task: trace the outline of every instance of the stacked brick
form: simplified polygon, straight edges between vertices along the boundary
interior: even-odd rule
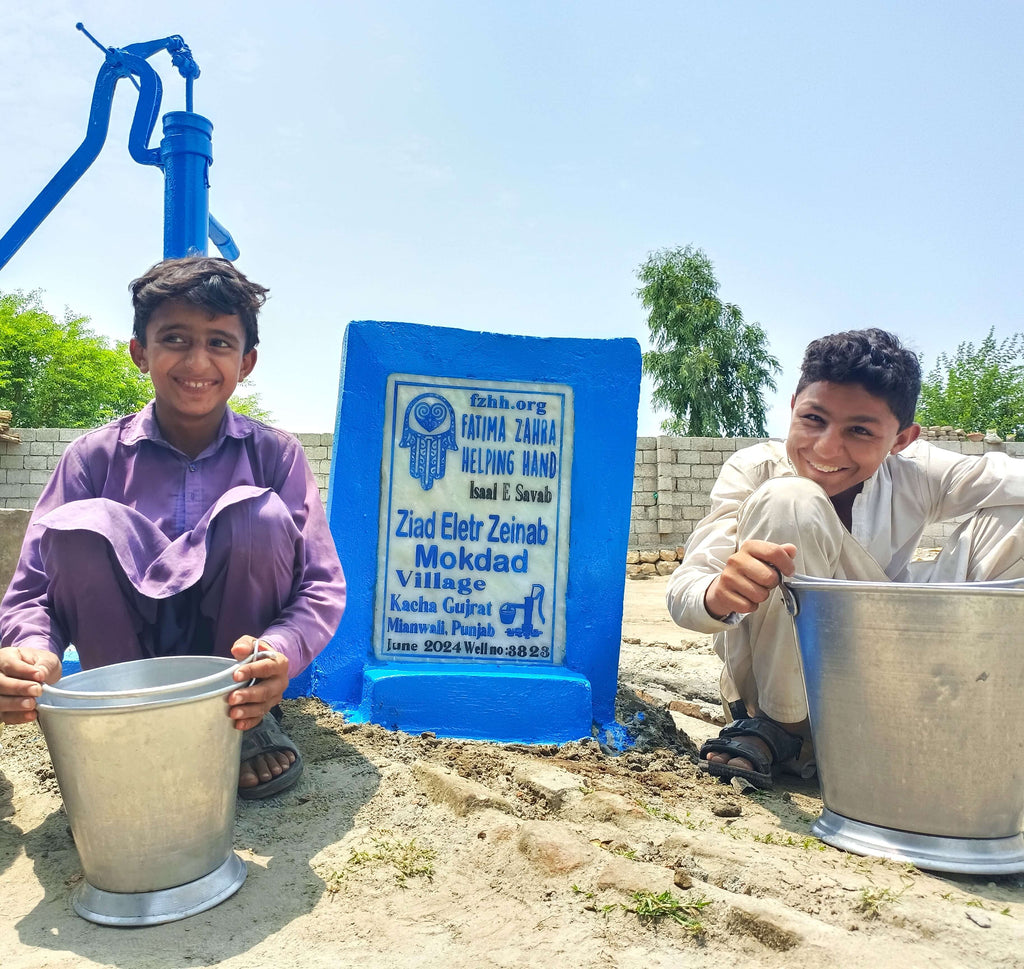
[[[11,430],[11,426],[12,412],[3,410],[0,410],[0,441],[12,443],[19,443],[21,439],[18,433]]]
[[[633,578],[641,578],[651,575],[668,575],[672,573],[683,559],[685,548],[677,547],[652,551],[631,550],[627,552],[626,563],[626,575]]]
[[[638,438],[637,445],[631,527],[629,542],[630,548],[661,550],[683,544],[693,528],[707,513],[711,489],[725,460],[737,450],[755,444],[761,439],[739,438],[700,438],[662,436]]]
[[[655,565],[663,551],[685,545],[694,527],[709,511],[711,489],[725,460],[738,449],[758,443],[761,439],[724,439],[663,437],[639,437],[637,444],[632,512],[628,549],[655,555],[655,560],[645,561],[630,554],[629,565]],[[963,454],[979,455],[991,450],[1001,450],[1013,457],[1024,458],[1024,442],[1002,440],[992,432],[965,434],[952,428],[927,428],[926,437],[937,446]],[[920,543],[929,547],[942,545],[958,525],[957,520],[929,525]]]
[[[41,428],[19,430],[20,439],[0,441],[0,508],[33,508],[60,456],[72,440],[84,433],[86,429],[71,429]],[[333,446],[333,435],[329,433],[296,434],[303,447],[324,501],[326,500]]]
[[[963,429],[955,428],[951,426],[922,426],[921,433],[921,437],[932,442],[943,441],[963,441],[968,440],[968,435]],[[981,440],[983,435],[972,436],[971,439]]]
[[[57,461],[71,440],[85,432],[85,429],[40,428],[19,430],[20,441],[0,443],[0,508],[32,508]]]
[[[658,545],[657,499],[658,483],[658,468],[657,439],[652,437],[639,437],[637,441],[635,456],[634,475],[629,543],[631,547],[652,548]]]
[[[333,433],[299,433],[295,435],[302,445],[308,461],[318,485],[322,500],[326,504],[333,448]]]
[[[635,458],[631,521],[627,548],[631,550],[628,566],[651,566],[630,574],[665,574],[673,570],[696,523],[708,513],[710,491],[725,460],[738,449],[757,443],[757,439],[686,438],[665,436],[638,438]],[[19,429],[20,441],[0,440],[0,508],[32,508],[57,460],[69,442],[84,431],[70,429]],[[1024,442],[1005,441],[988,432],[975,441],[976,435],[931,438],[937,446],[965,454],[981,454],[991,450],[1001,450],[1016,458],[1024,457]],[[322,496],[326,500],[333,446],[332,433],[297,434],[304,448]],[[920,540],[923,547],[941,546],[957,525],[956,521],[931,525]]]
[[[1008,434],[1004,440],[994,429],[990,429],[985,432],[978,431],[972,432],[966,432],[962,429],[945,426],[928,426],[922,428],[921,435],[924,439],[937,443],[948,441],[983,443],[989,446],[997,446],[1007,442],[1013,442],[1017,439],[1014,434]]]

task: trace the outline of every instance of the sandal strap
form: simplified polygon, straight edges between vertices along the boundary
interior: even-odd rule
[[[799,755],[803,742],[802,738],[787,731],[776,722],[766,717],[750,717],[734,721],[720,731],[720,738],[728,738],[744,736],[755,736],[764,742],[772,752],[774,764],[794,759]]]
[[[240,759],[244,761],[259,755],[280,751],[292,751],[297,757],[299,753],[298,748],[279,725],[275,717],[268,713],[264,717],[261,723],[243,733]]]
[[[744,742],[741,738],[725,738],[720,736],[716,738],[711,738],[702,745],[699,752],[699,758],[702,762],[706,762],[706,755],[711,752],[728,754],[730,758],[741,757],[750,761],[756,773],[771,776],[772,760],[761,750],[748,742]]]

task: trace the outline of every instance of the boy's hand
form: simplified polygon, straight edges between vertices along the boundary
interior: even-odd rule
[[[792,575],[795,570],[796,545],[788,544],[781,545],[757,540],[747,540],[729,558],[724,569],[709,586],[705,594],[705,607],[709,614],[716,618],[723,618],[734,612],[744,614],[755,611],[760,603],[766,600],[774,587],[779,584],[779,571],[785,576]]]
[[[40,683],[54,684],[59,680],[62,672],[61,661],[55,654],[38,648],[12,646],[0,648],[0,721],[9,725],[37,720],[36,699],[42,692]]]
[[[289,666],[287,658],[278,652],[263,648],[254,662],[243,665],[234,673],[234,678],[240,682],[256,679],[254,685],[236,690],[228,695],[229,714],[238,729],[247,730],[258,725],[269,710],[280,702],[289,681]],[[230,649],[236,660],[242,660],[251,655],[257,641],[254,636],[241,636]]]

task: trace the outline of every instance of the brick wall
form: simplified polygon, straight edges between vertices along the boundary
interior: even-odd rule
[[[757,443],[759,439],[693,438],[664,436],[638,438],[635,459],[629,549],[673,549],[684,544],[696,523],[707,513],[711,488],[724,461],[738,449]],[[0,508],[32,508],[66,444],[85,431],[73,429],[16,429],[22,440],[20,444],[0,442]],[[329,476],[333,439],[332,433],[298,434],[325,501]],[[936,524],[926,531],[921,543],[923,547],[941,546],[956,527],[956,521]],[[959,441],[936,441],[931,443],[964,454],[981,454],[994,447],[981,442]],[[1009,442],[995,446],[1015,457],[1024,457],[1024,442]]]
[[[711,489],[725,460],[738,449],[757,443],[759,439],[734,438],[638,437],[637,442],[629,547],[637,549],[675,548],[684,544],[696,524],[707,514]]]
[[[326,504],[327,498],[327,491],[330,473],[333,447],[333,433],[300,433],[295,435],[302,445],[319,488],[322,501]]]
[[[637,443],[629,548],[645,550],[674,549],[685,544],[695,525],[708,511],[710,492],[724,461],[737,450],[758,443],[760,439],[693,438],[660,436],[638,438]],[[1015,457],[1024,457],[1024,442],[1010,442],[994,445],[978,442],[937,440],[929,443],[963,454],[982,454],[991,449],[1003,450]],[[930,526],[921,538],[921,547],[939,547],[952,533],[959,522],[949,521]]]
[[[62,453],[70,442],[83,433],[84,429],[18,429],[14,432],[21,436],[21,443],[0,442],[0,508],[32,508]],[[304,433],[296,435],[303,447],[319,487],[322,499],[326,501],[333,441],[333,433]]]

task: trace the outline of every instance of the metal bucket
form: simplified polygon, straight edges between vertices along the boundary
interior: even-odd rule
[[[878,583],[814,578],[798,575],[786,579],[782,592],[794,620],[825,810],[813,830],[828,843],[858,853],[894,857],[936,870],[976,873],[1004,873],[1024,870],[1024,724],[1019,711],[1024,689],[1024,580],[954,584]]]
[[[85,918],[105,924],[134,925],[171,921],[206,909],[234,893],[245,879],[246,867],[231,850],[242,734],[228,716],[225,696],[239,685],[232,677],[239,664],[223,657],[173,656],[116,664],[64,677],[59,688],[45,686],[37,703],[38,715],[86,878],[73,895],[74,908]]]

